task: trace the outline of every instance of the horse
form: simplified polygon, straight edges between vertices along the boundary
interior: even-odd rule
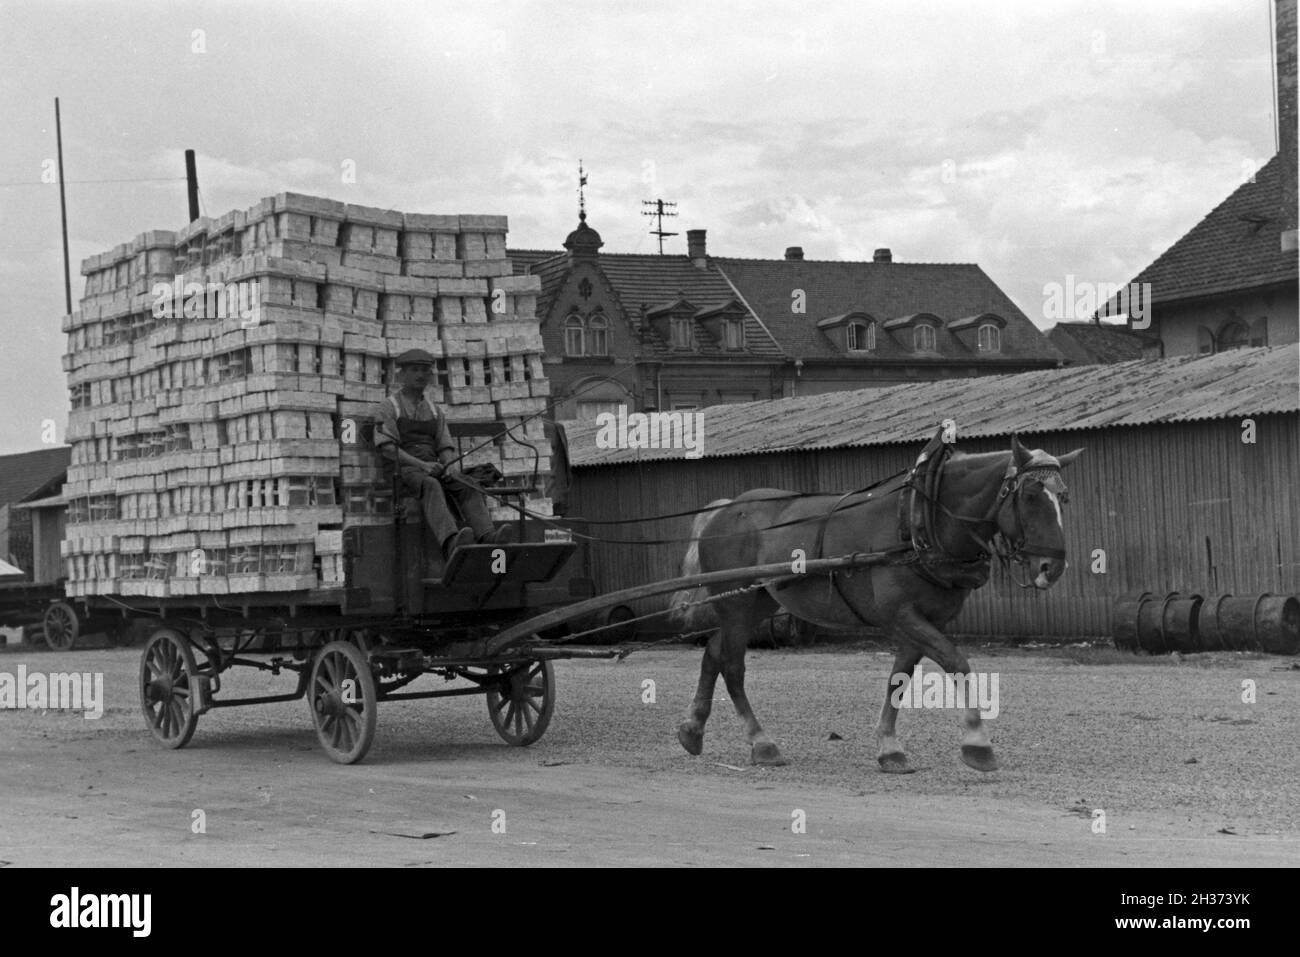
[[[899,696],[922,658],[929,658],[951,676],[970,676],[969,660],[943,633],[972,591],[987,581],[992,558],[997,555],[1008,569],[1023,568],[1034,577],[1021,587],[1050,588],[1067,569],[1061,507],[1068,495],[1060,472],[1083,452],[1082,448],[1060,456],[1025,448],[1015,435],[1009,452],[962,453],[936,435],[911,471],[878,487],[840,495],[757,489],[711,503],[695,520],[683,575],[789,562],[792,574],[739,590],[732,583],[697,589],[695,595],[723,596],[712,602],[719,628],[707,642],[694,701],[678,729],[678,740],[689,754],[700,755],[718,674],[722,675],[736,712],[745,723],[754,765],[784,765],[787,760],[756,718],[745,691],[745,650],[757,624],[780,608],[813,624],[840,629],[864,625],[882,628],[896,649],[890,681],[875,733],[879,768],[886,773],[909,773],[912,769],[895,733]],[[978,706],[964,708],[961,761],[985,773],[999,767]],[[798,575],[800,559],[889,552],[885,562],[824,575]],[[693,596],[679,592],[672,601],[680,616]]]

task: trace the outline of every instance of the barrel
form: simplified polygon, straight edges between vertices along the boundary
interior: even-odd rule
[[[1296,597],[1266,593],[1256,596],[1240,596],[1222,595],[1209,598],[1201,607],[1199,628],[1207,647],[1240,650],[1260,650],[1271,653],[1292,655],[1300,651],[1300,601]]]
[[[1113,636],[1116,647],[1134,650],[1141,649],[1151,653],[1190,652],[1201,650],[1197,616],[1203,599],[1199,594],[1185,595],[1172,591],[1161,597],[1145,591],[1135,598],[1129,597],[1121,599],[1117,604],[1113,615]]]
[[[1112,634],[1114,643],[1117,648],[1136,652],[1139,648],[1137,623],[1139,610],[1144,602],[1152,597],[1152,592],[1143,591],[1121,596],[1113,607],[1112,618]]]

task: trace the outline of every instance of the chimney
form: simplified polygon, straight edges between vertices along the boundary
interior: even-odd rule
[[[707,267],[706,238],[706,229],[693,229],[686,232],[688,247],[688,255],[693,265],[702,270]]]
[[[1276,0],[1275,11],[1277,90],[1277,119],[1279,131],[1279,157],[1282,187],[1282,250],[1295,250],[1297,246],[1297,13],[1296,0]]]
[[[801,246],[791,246],[786,248],[784,258],[789,261],[800,261],[804,259],[804,252]]]
[[[877,248],[874,252],[873,261],[887,263],[892,261],[892,254],[890,248]]]

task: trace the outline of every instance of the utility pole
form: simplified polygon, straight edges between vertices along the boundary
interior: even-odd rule
[[[56,136],[60,201],[62,228],[62,237],[64,269],[66,314],[72,314],[72,308],[66,203],[64,180],[63,156],[61,138],[61,122],[59,98],[55,97],[56,125]]]

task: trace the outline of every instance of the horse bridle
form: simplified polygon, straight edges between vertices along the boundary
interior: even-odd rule
[[[996,500],[990,511],[990,519],[996,522],[998,515],[1010,500],[1014,531],[1010,537],[999,528],[987,545],[987,551],[997,557],[1013,582],[1021,588],[1033,587],[1032,582],[1018,580],[1012,568],[1012,564],[1028,568],[1030,555],[1065,561],[1066,551],[1054,547],[1029,543],[1025,531],[1026,526],[1021,506],[1021,493],[1026,482],[1030,480],[1039,481],[1046,489],[1050,481],[1058,487],[1057,493],[1062,504],[1068,502],[1068,492],[1060,475],[1060,466],[1056,464],[1039,464],[1020,470],[1013,462],[1009,464]]]

